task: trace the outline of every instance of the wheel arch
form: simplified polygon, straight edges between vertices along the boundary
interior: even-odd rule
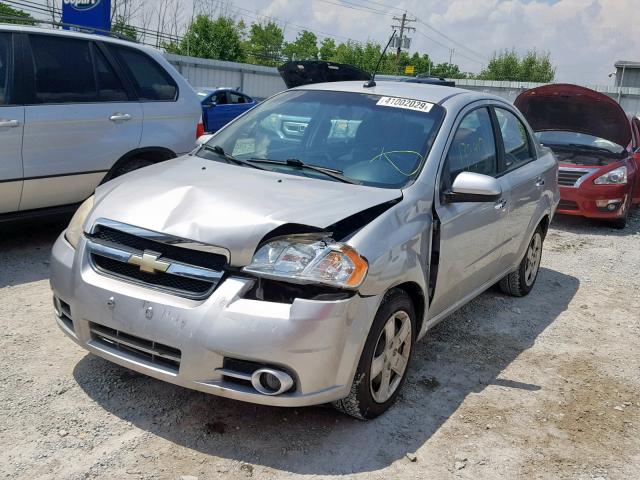
[[[166,147],[154,146],[137,148],[128,152],[116,161],[102,180],[101,184],[115,178],[115,173],[128,162],[137,159],[143,159],[148,160],[154,163],[158,163],[164,161],[177,157],[176,153]]]
[[[397,289],[402,291],[408,295],[412,302],[416,313],[416,337],[419,337],[424,323],[424,319],[426,311],[426,303],[425,294],[421,286],[415,282],[409,281],[394,286],[389,290]]]
[[[545,213],[545,214],[541,219],[538,224],[538,225],[541,229],[543,234],[543,238],[545,238],[547,234],[550,224],[550,218],[548,213]]]

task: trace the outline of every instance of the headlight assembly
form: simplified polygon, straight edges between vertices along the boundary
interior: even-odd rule
[[[73,216],[65,232],[65,239],[76,249],[83,232],[83,226],[86,219],[94,204],[94,197],[93,195],[83,202]]]
[[[262,277],[289,281],[293,283],[319,283],[341,288],[356,289],[362,284],[368,269],[368,262],[350,246],[329,239],[316,236],[293,236],[287,238],[275,239],[265,244],[257,250],[250,265],[246,266],[243,270]]]
[[[595,179],[593,183],[601,185],[606,185],[627,184],[627,169],[625,166],[621,166],[602,175]]]

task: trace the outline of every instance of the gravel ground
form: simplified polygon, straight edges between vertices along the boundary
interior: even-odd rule
[[[638,479],[640,475],[640,274],[640,211],[636,210],[631,225],[621,232],[601,224],[577,218],[557,218],[546,240],[542,269],[535,289],[527,298],[513,299],[491,289],[435,328],[418,346],[407,384],[397,406],[374,422],[358,422],[327,408],[283,409],[255,406],[190,391],[134,373],[86,353],[63,335],[54,324],[48,280],[48,259],[51,246],[65,221],[0,227],[0,446],[0,471],[4,478],[36,479],[136,479],[297,478],[301,476],[371,478],[443,478]]]

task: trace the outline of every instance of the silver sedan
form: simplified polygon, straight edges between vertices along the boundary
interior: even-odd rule
[[[520,113],[500,98],[443,86],[384,82],[368,88],[359,81],[302,86],[276,95],[229,124],[188,155],[125,175],[99,187],[80,208],[53,248],[51,281],[57,324],[70,337],[88,351],[133,370],[192,389],[249,402],[288,407],[331,402],[344,412],[366,420],[378,416],[394,403],[407,376],[415,343],[434,325],[498,281],[506,293],[521,297],[532,291],[539,268],[543,241],[559,200],[556,160],[551,152],[540,145]]]

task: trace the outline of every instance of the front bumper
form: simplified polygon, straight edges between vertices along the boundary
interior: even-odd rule
[[[614,219],[619,218],[625,215],[630,193],[630,185],[596,185],[586,181],[578,187],[559,186],[561,200],[556,212],[560,214],[583,216],[588,218],[605,219]],[[620,206],[613,211],[609,211],[603,208],[599,208],[596,203],[597,200],[611,200],[613,199],[622,199]]]
[[[325,403],[342,398],[348,394],[360,355],[373,318],[381,300],[379,296],[363,297],[356,295],[345,300],[323,301],[297,299],[291,304],[267,302],[241,298],[251,285],[253,280],[239,277],[226,279],[206,300],[196,301],[159,292],[98,274],[89,264],[82,239],[77,254],[61,234],[54,246],[51,263],[51,286],[55,296],[63,302],[68,315],[56,315],[59,327],[81,347],[103,358],[149,376],[188,388],[239,400],[275,406],[301,406]],[[295,383],[291,390],[276,396],[262,395],[249,384],[238,382],[220,372],[225,358],[259,363],[279,368],[290,373]],[[179,366],[174,368],[102,342],[91,329],[98,325],[154,345],[168,346],[179,351]]]

